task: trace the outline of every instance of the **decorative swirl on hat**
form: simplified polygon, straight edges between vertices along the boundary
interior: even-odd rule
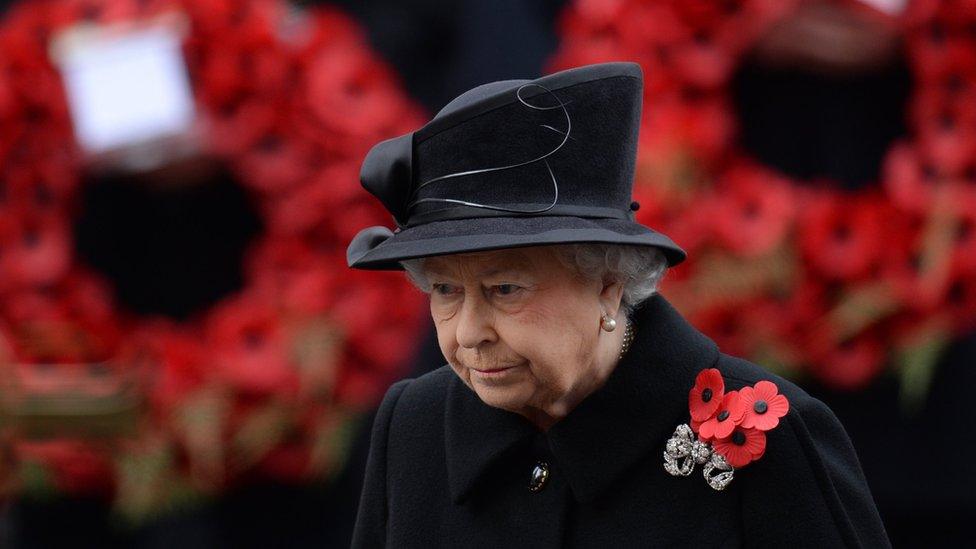
[[[534,83],[530,83],[519,87],[516,91],[516,97],[521,104],[531,109],[543,111],[557,109],[562,109],[566,122],[566,128],[564,132],[548,125],[540,126],[563,135],[563,139],[556,147],[542,155],[529,160],[509,165],[456,172],[436,177],[425,181],[417,185],[411,196],[415,197],[421,189],[436,182],[486,173],[496,172],[518,168],[539,162],[543,162],[548,170],[553,187],[553,198],[550,204],[542,208],[528,209],[510,208],[479,203],[457,199],[431,197],[414,199],[408,205],[408,211],[421,203],[445,203],[503,212],[523,214],[537,214],[544,213],[554,208],[558,204],[559,192],[558,183],[547,159],[561,149],[569,141],[572,128],[572,122],[564,102],[558,98],[554,92],[544,86]],[[557,105],[546,107],[532,105],[522,97],[522,91],[528,87],[539,87],[555,99]]]

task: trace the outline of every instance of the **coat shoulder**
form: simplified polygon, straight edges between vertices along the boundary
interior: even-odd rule
[[[890,545],[852,444],[839,420],[827,406],[791,382],[745,360],[722,354],[716,365],[726,381],[727,388],[736,390],[763,380],[772,381],[789,402],[790,409],[778,427],[768,431],[765,455],[744,470],[742,482],[747,486],[741,492],[743,503],[749,510],[744,521],[746,533],[760,545],[777,546],[802,542],[821,546],[886,547]],[[801,532],[803,539],[794,538]]]
[[[405,422],[409,424],[425,424],[429,425],[431,421],[439,420],[443,417],[445,397],[450,383],[455,375],[447,365],[416,378],[402,380],[393,386],[387,396],[388,399],[392,393],[396,393],[396,405],[390,409],[391,416],[391,429],[395,429]]]

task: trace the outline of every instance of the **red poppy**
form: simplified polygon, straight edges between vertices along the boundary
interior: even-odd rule
[[[954,266],[959,274],[968,274],[976,277],[976,190],[972,190],[967,193],[961,195],[958,200],[959,206],[958,210],[959,218],[956,225],[953,246],[953,258]]]
[[[213,364],[224,382],[245,394],[260,395],[276,394],[291,395],[298,390],[298,374],[289,356],[290,350],[286,330],[277,311],[264,301],[251,296],[240,296],[235,299],[226,301],[213,309],[207,320],[206,331],[207,345],[211,348]]]
[[[777,386],[772,382],[764,380],[758,382],[752,387],[745,387],[739,391],[741,404],[744,410],[741,426],[746,429],[753,428],[763,431],[768,431],[776,427],[779,423],[779,419],[787,414],[789,410],[789,403],[785,396],[779,394]]]
[[[720,405],[714,414],[701,424],[699,431],[699,436],[704,440],[713,440],[728,437],[736,426],[741,422],[745,410],[741,404],[738,391],[732,391],[725,394]]]
[[[278,200],[272,203],[268,213],[270,224],[270,230],[276,233],[292,235],[301,233],[310,229],[328,219],[343,208],[347,202],[358,201],[361,197],[362,190],[358,183],[358,168],[350,163],[338,163],[323,168],[303,185],[285,194]]]
[[[733,251],[745,255],[753,256],[767,253],[780,244],[791,226],[794,215],[794,198],[787,183],[768,171],[753,167],[741,166],[730,170],[726,177],[718,201],[719,206],[712,220],[713,226],[725,245]]]
[[[214,118],[210,133],[210,143],[215,152],[224,155],[242,155],[257,145],[258,141],[273,131],[279,123],[279,114],[275,106],[265,101],[260,101],[252,99],[241,103],[235,110]]]
[[[346,134],[366,138],[379,134],[386,134],[386,129],[393,126],[405,107],[403,97],[388,83],[393,80],[388,68],[372,57],[355,48],[331,48],[322,50],[305,68],[305,85],[306,107],[326,128]]]
[[[740,468],[762,457],[766,448],[766,434],[758,429],[748,429],[737,425],[727,437],[712,441],[713,450],[723,456],[729,464],[736,468]]]
[[[801,246],[808,261],[824,275],[830,278],[848,280],[860,278],[867,274],[884,248],[886,224],[887,220],[883,210],[875,199],[867,196],[851,197],[822,194],[818,197],[813,197],[799,207],[804,213],[801,219]]]
[[[811,363],[814,374],[827,385],[842,390],[852,391],[864,387],[883,369],[885,357],[885,347],[876,331],[868,331],[850,339],[828,346],[826,350],[818,349],[811,351]]]
[[[714,340],[723,351],[737,355],[748,355],[751,350],[751,328],[743,320],[741,316],[741,303],[737,306],[732,306],[729,299],[709,306],[705,304],[687,318],[699,330]],[[676,303],[682,303],[679,299]]]
[[[735,67],[734,60],[725,49],[707,38],[687,41],[677,46],[672,53],[672,59],[677,77],[682,81],[692,86],[703,89],[713,89],[724,84]]]
[[[931,163],[939,168],[940,175],[944,177],[959,177],[972,163],[973,159],[976,155],[976,130],[960,124],[951,115],[945,114],[933,120],[927,120],[917,125],[917,130],[918,139],[917,146],[922,159]]]
[[[241,164],[243,180],[259,191],[270,192],[281,192],[306,181],[312,174],[314,152],[307,143],[299,142],[289,136],[271,133],[262,137],[251,150],[241,160]]]
[[[682,135],[693,152],[694,157],[708,164],[720,160],[730,143],[734,141],[737,122],[731,107],[727,100],[714,94],[710,94],[702,98],[688,102],[683,112],[683,122]]]
[[[931,203],[933,194],[932,188],[935,183],[930,176],[926,175],[916,149],[908,143],[903,142],[896,145],[888,152],[883,165],[884,175],[883,182],[888,197],[900,208],[915,212],[925,211]]]
[[[962,331],[972,330],[976,325],[976,277],[957,275],[951,278],[948,285],[947,300],[945,311],[955,322],[957,330]]]
[[[220,108],[229,104],[241,94],[247,77],[243,70],[240,51],[226,45],[222,47],[218,46],[209,49],[196,76],[198,80],[199,94],[204,102],[216,108]]]
[[[690,30],[677,16],[672,7],[661,3],[647,2],[629,2],[627,6],[626,17],[616,17],[615,25],[619,30],[619,35],[623,46],[636,51],[651,51],[666,56],[665,48],[674,43],[688,39],[691,34]],[[659,70],[656,77],[660,76],[664,71]]]
[[[14,236],[7,241],[8,246],[0,260],[0,273],[9,280],[16,281],[21,285],[41,286],[54,284],[66,274],[70,267],[72,256],[70,231],[65,220],[54,216],[47,216],[42,218],[23,219],[14,228]]]
[[[887,247],[883,252],[883,260],[878,274],[907,312],[933,312],[939,309],[945,299],[948,286],[948,273],[951,269],[952,258],[950,254],[942,253],[932,253],[926,249],[928,244],[921,229],[932,222],[925,217],[907,215],[889,222],[887,229],[888,236],[901,245]]]
[[[689,394],[689,407],[692,420],[700,423],[705,421],[714,414],[724,399],[724,381],[719,370],[714,368],[710,368],[700,371],[696,377],[695,383]]]

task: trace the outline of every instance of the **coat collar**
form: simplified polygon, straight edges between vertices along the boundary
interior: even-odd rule
[[[651,451],[661,449],[677,424],[687,420],[687,396],[698,371],[713,366],[719,356],[718,346],[685,321],[662,296],[655,295],[634,313],[636,335],[630,350],[617,366],[603,387],[588,397],[565,418],[553,426],[545,435],[554,458],[567,476],[570,488],[578,501],[591,501]],[[450,384],[446,401],[445,440],[449,487],[454,502],[462,502],[487,469],[536,434],[537,430],[522,416],[484,405],[473,391],[455,377]]]

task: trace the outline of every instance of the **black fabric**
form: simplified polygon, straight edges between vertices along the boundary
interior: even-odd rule
[[[546,160],[559,187],[560,204],[613,207],[622,212],[629,211],[638,133],[629,129],[639,127],[641,108],[641,80],[632,76],[619,76],[553,90],[553,94],[566,105],[566,113],[559,109],[554,98],[528,86],[522,96],[531,106],[548,108],[539,112],[516,101],[441,131],[416,144],[416,184],[451,173],[509,165],[537,158],[555,149],[565,140],[566,144]],[[552,178],[545,163],[537,162],[522,167],[444,180],[429,184],[418,191],[417,198],[458,198],[468,201],[492,205],[511,203],[550,204],[553,198]],[[411,213],[423,213],[448,206],[435,203],[418,205]],[[504,97],[515,96],[511,89]]]
[[[847,434],[828,408],[793,385],[749,363],[720,353],[712,342],[688,325],[662,297],[654,297],[636,313],[637,339],[605,385],[544,434],[519,416],[486,406],[447,366],[414,380],[401,381],[388,392],[374,425],[373,440],[353,547],[671,547],[700,546],[887,547],[889,543]],[[774,381],[791,402],[791,413],[769,434],[766,455],[738,472],[728,490],[713,492],[697,471],[689,477],[671,477],[662,468],[662,451],[676,425],[688,422],[687,397],[698,370],[719,367],[730,390],[765,379]],[[540,461],[548,463],[551,475],[541,492],[527,490],[531,470]]]
[[[516,204],[501,203],[501,205],[510,208],[547,208],[544,217],[574,217],[598,219],[606,219],[633,220],[633,213],[614,208],[570,205],[554,205],[526,203]],[[438,221],[461,219],[470,219],[475,213],[478,218],[493,217],[512,217],[511,212],[496,210],[486,210],[473,206],[453,206],[420,214],[412,214],[411,218],[418,226]]]
[[[534,80],[513,80],[490,83],[466,92],[442,109],[432,121],[415,132],[377,144],[365,157],[360,175],[363,187],[379,199],[393,216],[401,230],[384,235],[372,227],[357,235],[346,253],[350,267],[397,270],[401,259],[519,246],[575,242],[601,242],[660,247],[671,266],[685,259],[684,252],[666,237],[633,222],[631,198],[642,104],[642,76],[638,65],[631,63],[605,63],[565,71]],[[535,220],[549,217],[548,228],[540,231]],[[458,222],[450,225],[438,224],[446,219]],[[590,223],[609,219],[618,223]],[[486,232],[472,232],[475,226]]]

